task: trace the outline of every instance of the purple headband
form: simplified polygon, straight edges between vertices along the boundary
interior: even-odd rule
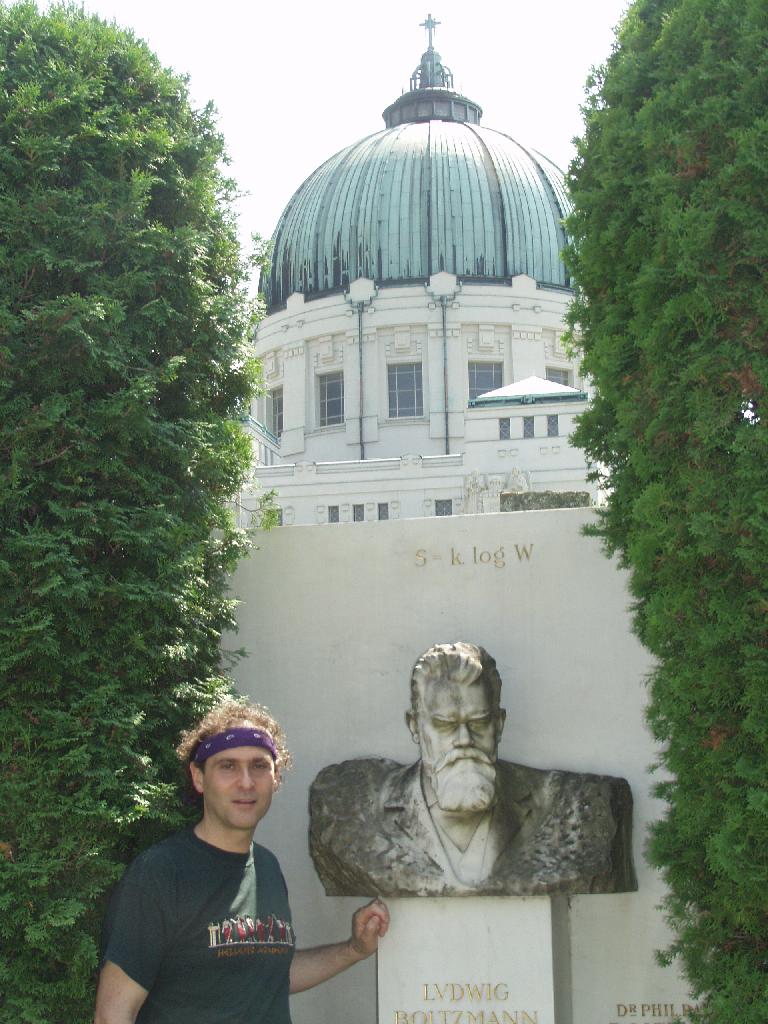
[[[271,737],[266,732],[250,727],[230,729],[212,736],[200,743],[193,758],[193,763],[200,764],[211,756],[226,749],[244,746],[248,746],[264,748],[271,754],[273,761],[277,761],[278,757],[276,747]]]

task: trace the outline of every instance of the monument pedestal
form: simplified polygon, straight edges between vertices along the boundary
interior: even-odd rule
[[[478,897],[387,899],[391,914],[390,931],[378,954],[378,1024],[572,1024],[570,950],[568,903],[566,897],[499,898]]]

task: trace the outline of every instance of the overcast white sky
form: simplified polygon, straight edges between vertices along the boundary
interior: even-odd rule
[[[573,155],[571,139],[582,131],[579,109],[589,68],[603,62],[611,50],[614,29],[627,6],[627,0],[528,0],[502,4],[463,0],[381,0],[377,3],[347,0],[273,0],[268,4],[258,0],[83,0],[86,9],[131,28],[153,48],[165,65],[188,75],[194,104],[214,101],[232,160],[231,172],[246,195],[240,203],[241,236],[247,241],[252,231],[270,237],[281,212],[298,185],[325,159],[353,142],[382,129],[381,111],[400,95],[426,46],[425,30],[419,27],[429,11],[440,23],[433,44],[454,74],[455,86],[484,107],[483,125],[503,131],[525,146],[538,149],[564,169]]]

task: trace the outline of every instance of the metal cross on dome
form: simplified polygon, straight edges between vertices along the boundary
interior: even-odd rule
[[[429,13],[424,23],[420,23],[420,27],[425,27],[428,34],[428,45],[431,49],[433,45],[433,40],[432,38],[434,29],[441,23],[433,19],[431,13]]]

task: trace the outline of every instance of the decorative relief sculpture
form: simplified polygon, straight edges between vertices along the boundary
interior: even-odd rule
[[[310,849],[318,873],[329,895],[528,895],[620,892],[636,889],[631,857],[632,798],[628,783],[621,778],[536,769],[496,759],[506,713],[500,705],[501,681],[493,658],[482,648],[467,642],[434,645],[417,660],[411,679],[411,706],[405,718],[421,757],[409,767],[381,758],[351,760],[324,768],[313,783],[310,796]]]
[[[487,513],[495,513],[500,511],[500,496],[505,484],[505,476],[489,475],[486,492],[482,497],[482,512]]]
[[[484,476],[474,470],[465,478],[464,487],[464,508],[466,513],[473,514],[480,511],[481,495],[486,485]]]
[[[524,492],[530,490],[530,483],[528,475],[516,467],[510,471],[507,484],[507,488],[511,491],[516,492]]]
[[[465,513],[492,513],[501,511],[501,495],[505,490],[514,491],[523,491],[529,489],[527,479],[520,469],[514,468],[507,476],[501,475],[483,475],[474,470],[464,478],[463,505]]]

